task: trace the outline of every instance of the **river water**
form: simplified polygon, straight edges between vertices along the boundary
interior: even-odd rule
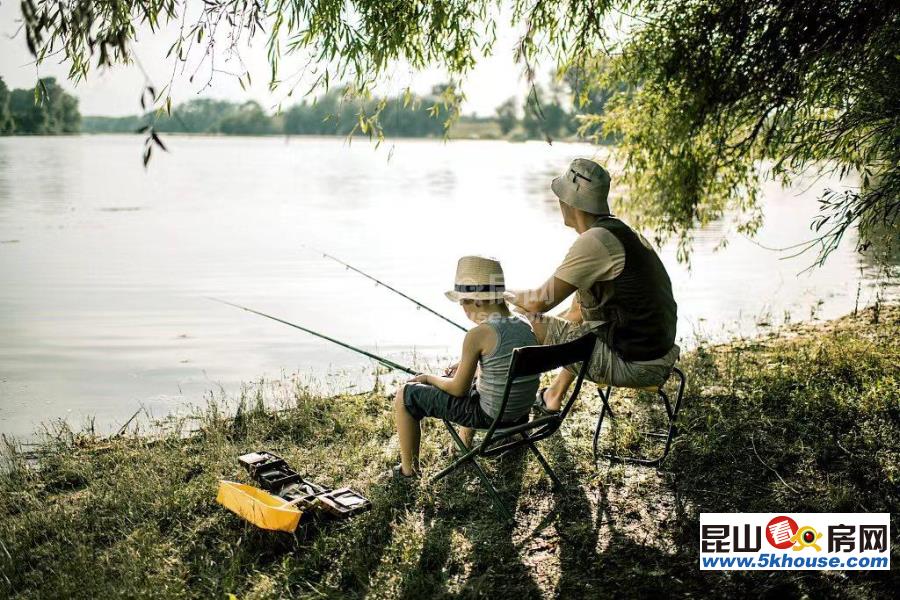
[[[209,295],[248,305],[405,362],[441,360],[458,352],[460,331],[305,247],[320,247],[462,322],[461,309],[444,299],[460,254],[489,254],[502,259],[510,287],[535,287],[551,274],[575,235],[562,225],[548,181],[575,156],[596,156],[595,146],[570,144],[408,140],[373,148],[368,142],[324,139],[169,137],[170,154],[158,154],[144,171],[138,135],[46,138],[0,137],[0,432],[26,438],[44,421],[61,417],[77,428],[93,416],[98,430],[113,431],[140,407],[157,417],[201,403],[211,389],[234,394],[243,382],[298,372],[307,383],[331,391],[371,387],[372,361],[282,325],[208,300]],[[873,269],[854,250],[851,238],[821,268],[801,274],[814,257],[789,258],[760,246],[782,247],[808,238],[817,194],[837,181],[805,181],[788,190],[769,184],[764,189],[766,224],[755,242],[728,231],[727,219],[697,233],[690,267],[676,262],[674,245],[661,249],[679,304],[679,340],[689,348],[698,336],[721,339],[734,334],[750,335],[766,324],[836,316],[872,302],[878,292]],[[716,250],[725,234],[730,244]]]

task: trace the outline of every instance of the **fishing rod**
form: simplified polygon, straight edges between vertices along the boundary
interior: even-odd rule
[[[419,372],[367,351],[305,327],[253,309],[248,307],[212,297],[207,297],[207,299],[252,313],[278,322],[300,330],[312,335],[331,342],[372,359],[392,369],[402,371],[412,375],[417,375]]]
[[[462,331],[467,332],[466,328],[435,310],[402,292],[369,274],[355,267],[332,255],[305,244],[302,245],[311,250],[320,254],[324,257],[332,260],[382,286],[409,301],[413,303],[418,307],[424,309],[454,326]]]

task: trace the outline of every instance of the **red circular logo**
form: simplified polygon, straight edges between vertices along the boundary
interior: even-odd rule
[[[778,516],[769,521],[766,527],[765,535],[769,544],[775,548],[784,550],[794,545],[790,538],[794,536],[799,528],[796,522],[791,518],[787,516]]]

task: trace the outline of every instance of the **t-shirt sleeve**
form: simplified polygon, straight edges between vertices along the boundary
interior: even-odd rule
[[[562,263],[557,269],[553,276],[580,289],[590,288],[593,284],[599,281],[608,281],[618,276],[624,268],[625,262],[625,254],[623,246],[615,236],[607,230],[598,227],[589,230],[581,234],[572,245]]]

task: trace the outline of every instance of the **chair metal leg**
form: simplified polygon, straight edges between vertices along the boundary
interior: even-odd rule
[[[435,482],[441,479],[461,466],[465,463],[474,460],[472,456],[475,452],[468,452],[457,459],[432,477],[431,481]]]
[[[534,443],[529,442],[527,446],[533,454],[545,471],[550,479],[552,480],[553,485],[553,489],[558,489],[562,487],[562,483],[543,455],[539,451]],[[523,437],[528,438],[523,433]]]
[[[488,476],[479,463],[473,457],[470,462],[475,468],[476,472],[480,479],[491,495],[497,508],[507,520],[513,520],[513,514],[505,505],[496,489],[491,482]]]
[[[670,412],[668,399],[666,396],[666,407],[670,417],[669,424],[668,434],[663,455],[661,460],[665,458],[668,454],[671,446],[672,440],[676,437],[678,432],[677,423],[677,417],[682,403],[685,385],[686,385],[686,377],[682,371],[677,368],[673,368],[673,372],[678,376],[680,380],[675,403]]]
[[[663,402],[668,422],[666,432],[653,432],[648,435],[666,439],[662,453],[654,458],[647,458],[635,456],[619,455],[608,453],[598,453],[598,445],[600,430],[604,417],[607,411],[612,419],[613,415],[608,403],[611,390],[608,386],[606,392],[598,390],[603,404],[594,434],[593,446],[595,462],[599,456],[612,460],[639,464],[654,467],[659,466],[668,455],[674,438],[677,434],[677,418],[682,402],[686,381],[686,377],[682,371],[676,367],[672,370],[680,379],[679,385],[674,406],[670,403],[668,396],[661,387],[657,392]]]
[[[456,460],[432,477],[431,481],[435,482],[441,479],[467,462],[471,460],[475,450],[467,448],[456,430],[450,422],[443,420],[453,440],[461,454]]]
[[[470,450],[465,444],[455,428],[452,423],[451,423],[445,419],[443,421],[446,427],[450,433],[453,440],[459,450],[464,453],[468,453]]]
[[[593,454],[595,462],[598,456],[598,448],[599,438],[604,418],[608,412],[612,419],[613,414],[608,402],[612,390],[611,386],[607,386],[605,392],[598,387],[598,394],[600,397],[602,402],[602,406],[594,432],[593,439]]]
[[[487,489],[493,500],[495,505],[502,514],[508,520],[513,520],[513,515],[503,502],[498,492],[491,482],[487,474],[475,458],[476,449],[470,450],[466,447],[455,428],[446,419],[444,422],[450,434],[460,451],[465,452],[465,454],[433,477],[432,482],[437,481],[458,468],[468,463],[472,464],[478,476],[482,483]]]

